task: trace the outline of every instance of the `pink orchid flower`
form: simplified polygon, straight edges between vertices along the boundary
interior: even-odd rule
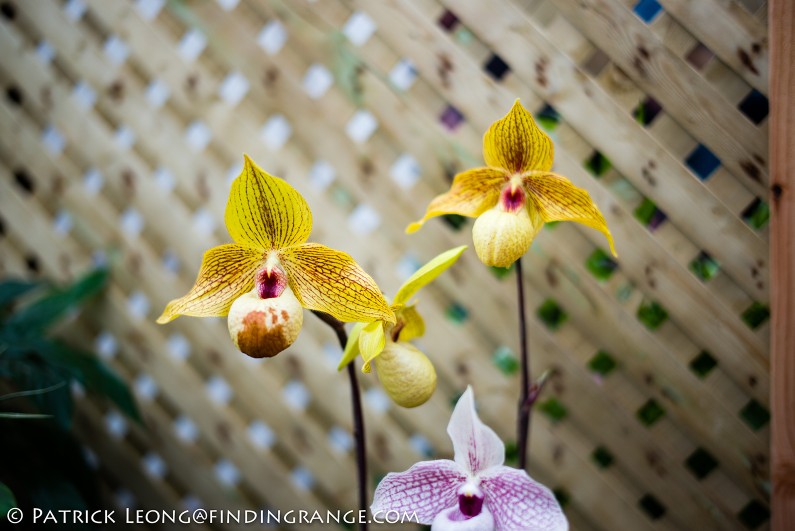
[[[447,431],[453,443],[455,460],[439,460],[419,462],[403,473],[390,473],[377,485],[371,510],[374,514],[395,511],[405,514],[415,514],[420,523],[432,526],[432,531],[568,531],[568,522],[552,492],[546,487],[530,478],[526,471],[503,466],[505,451],[503,442],[491,428],[483,424],[476,413],[472,389],[468,387],[454,409]]]

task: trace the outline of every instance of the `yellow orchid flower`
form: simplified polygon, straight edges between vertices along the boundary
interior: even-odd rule
[[[169,303],[156,322],[164,324],[181,315],[204,317],[228,315],[228,327],[233,341],[241,351],[253,357],[272,357],[286,348],[296,339],[303,322],[303,308],[325,312],[342,321],[382,321],[395,323],[395,316],[375,282],[348,254],[314,243],[305,243],[312,231],[312,214],[304,198],[286,182],[265,172],[244,154],[244,169],[232,184],[225,215],[227,229],[235,243],[221,245],[206,252],[195,284],[188,294]]]
[[[451,190],[432,199],[424,218],[408,226],[406,233],[412,233],[419,229],[428,219],[447,214],[455,214],[477,218],[473,227],[473,239],[476,252],[481,261],[488,266],[508,267],[526,253],[544,223],[555,221],[575,221],[600,231],[607,237],[612,253],[617,256],[612,236],[601,213],[586,191],[574,185],[566,178],[550,171],[553,165],[554,147],[551,140],[536,124],[532,116],[517,99],[507,115],[492,124],[484,136],[484,158],[487,166],[466,171],[455,176]]]
[[[377,320],[369,323],[357,323],[352,330],[338,368],[340,371],[360,354],[364,360],[363,372],[369,373],[373,362],[378,358],[375,368],[380,380],[388,395],[399,405],[409,408],[418,406],[426,402],[435,390],[436,382],[436,372],[428,357],[408,341],[421,336],[425,333],[425,323],[414,304],[408,304],[411,298],[423,287],[431,282],[458,260],[468,246],[460,246],[441,253],[416,271],[399,289],[390,307],[395,315],[396,321]]]

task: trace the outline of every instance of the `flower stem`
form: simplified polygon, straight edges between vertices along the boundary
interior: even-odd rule
[[[529,444],[530,415],[532,406],[532,402],[529,395],[530,391],[530,364],[527,333],[522,266],[520,257],[516,262],[517,291],[519,312],[520,365],[521,369],[521,385],[517,419],[518,428],[517,441],[518,461],[520,469],[526,469],[527,461],[527,451]]]
[[[368,507],[367,484],[367,468],[365,442],[365,431],[361,400],[361,395],[354,363],[348,363],[347,368],[351,390],[353,425],[354,423],[354,436],[356,444],[356,454],[358,485],[359,511],[366,511]],[[334,330],[343,352],[348,340],[348,336],[342,322],[328,314],[313,310],[312,313]],[[366,520],[359,523],[359,531],[368,531]]]

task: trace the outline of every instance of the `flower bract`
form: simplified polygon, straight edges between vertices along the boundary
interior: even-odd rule
[[[424,353],[408,342],[425,333],[425,322],[411,300],[420,289],[431,282],[458,260],[468,246],[460,246],[441,253],[416,271],[399,289],[391,305],[396,321],[377,320],[367,324],[361,323],[354,327],[349,337],[339,369],[351,362],[361,353],[364,362],[363,371],[369,373],[373,364],[385,391],[396,403],[404,407],[416,407],[426,402],[435,390],[436,374],[433,365]]]
[[[472,390],[469,386],[456,405],[447,429],[454,446],[454,460],[440,460],[419,462],[405,472],[387,474],[376,489],[371,510],[374,514],[395,511],[402,514],[416,514],[420,524],[432,525],[431,531],[568,531],[568,522],[552,492],[546,487],[530,478],[526,471],[503,466],[505,449],[503,443],[495,432],[481,422],[476,412]]]
[[[538,126],[531,115],[517,99],[512,108],[506,116],[492,124],[484,136],[483,148],[486,167],[475,168],[456,175],[450,190],[432,199],[423,218],[407,227],[407,233],[415,232],[430,218],[448,214],[454,214],[477,218],[473,227],[473,240],[476,252],[483,263],[490,266],[507,267],[525,254],[544,223],[556,221],[575,221],[600,231],[607,237],[612,253],[616,255],[613,238],[601,213],[586,191],[576,186],[565,177],[552,172],[554,149],[552,141]]]
[[[319,244],[306,242],[312,230],[312,214],[304,198],[286,182],[265,172],[245,155],[244,168],[232,184],[225,214],[226,227],[234,242],[209,249],[205,254],[196,282],[188,294],[169,303],[157,321],[163,325],[181,315],[204,317],[229,315],[228,326],[233,340],[240,350],[253,357],[271,357],[288,346],[296,339],[302,323],[302,308],[324,312],[342,321],[374,321],[395,322],[394,313],[371,277],[347,254]]]

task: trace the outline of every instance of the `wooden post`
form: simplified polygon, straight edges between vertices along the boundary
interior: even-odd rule
[[[771,202],[772,211],[771,226],[771,266],[772,340],[771,380],[772,434],[771,443],[773,495],[772,500],[773,531],[795,530],[795,189],[795,69],[795,3],[790,0],[771,0],[769,7],[771,76],[770,81],[770,120]]]

